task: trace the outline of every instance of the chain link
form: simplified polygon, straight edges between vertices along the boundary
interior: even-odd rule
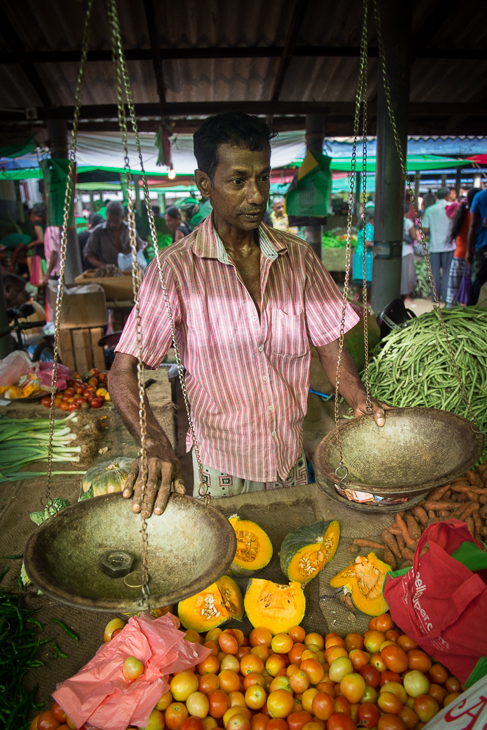
[[[47,466],[45,499],[46,505],[53,508],[56,513],[57,509],[51,498],[52,471],[53,461],[53,442],[55,415],[55,408],[54,401],[57,388],[57,378],[60,343],[60,320],[64,291],[67,242],[68,221],[74,197],[74,176],[78,129],[85,63],[87,57],[93,0],[88,1],[82,40],[82,51],[75,96],[75,109],[68,153],[69,162],[63,208],[63,222],[61,234],[58,287],[56,299],[54,324],[55,328],[54,335],[54,348],[51,387],[51,398],[49,416],[49,432]]]
[[[440,304],[431,267],[429,251],[419,214],[418,205],[411,183],[407,176],[404,152],[401,145],[396,123],[394,110],[392,105],[389,82],[386,67],[381,22],[377,0],[373,0],[374,10],[377,30],[379,53],[379,60],[381,65],[382,77],[388,112],[389,120],[392,128],[396,150],[400,161],[401,171],[406,183],[415,214],[415,222],[427,267],[429,280],[433,296],[433,306],[439,319],[445,342],[452,363],[455,376],[459,385],[460,391],[468,410],[471,419],[482,432],[481,424],[475,416],[462,380],[459,368],[455,358]]]
[[[340,418],[339,405],[340,397],[339,393],[344,342],[346,310],[347,310],[351,263],[351,235],[356,169],[357,141],[359,136],[360,114],[360,109],[362,105],[366,106],[367,82],[367,33],[369,0],[363,0],[363,15],[359,75],[355,101],[354,132],[351,160],[351,169],[349,179],[350,185],[348,207],[345,260],[345,277],[343,293],[343,302],[340,326],[339,343],[339,348],[336,371],[336,388],[334,413],[335,419],[335,427],[339,460],[339,469],[344,467],[341,435],[338,427]],[[365,259],[365,239],[364,242],[364,285],[366,288]],[[366,171],[366,153],[364,149],[364,176]],[[364,131],[366,140],[366,126]],[[368,325],[365,319],[365,327]],[[363,124],[366,125],[366,118]]]

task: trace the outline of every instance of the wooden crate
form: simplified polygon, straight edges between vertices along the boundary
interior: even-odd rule
[[[98,341],[103,335],[103,327],[92,327],[90,328],[64,329],[60,331],[60,359],[63,364],[70,368],[71,371],[78,371],[83,374],[94,367],[100,370],[105,370],[105,359],[103,347],[98,346]]]

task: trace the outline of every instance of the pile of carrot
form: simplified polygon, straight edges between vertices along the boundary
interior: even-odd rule
[[[384,551],[384,561],[394,569],[408,567],[412,565],[415,550],[422,533],[428,525],[445,520],[455,519],[465,523],[474,538],[483,541],[487,538],[487,461],[475,469],[466,471],[464,475],[443,486],[434,489],[417,505],[408,510],[395,513],[393,523],[381,533],[382,542],[355,538],[347,550],[352,553],[357,553],[360,548]],[[424,547],[423,552],[427,551],[429,547]]]

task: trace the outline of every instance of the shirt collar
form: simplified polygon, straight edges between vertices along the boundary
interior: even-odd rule
[[[191,244],[194,253],[201,258],[214,258],[225,264],[231,263],[222,240],[213,224],[213,216],[209,215],[195,230],[195,236]],[[261,224],[258,229],[259,233],[259,242],[261,251],[269,260],[274,261],[279,255],[287,250],[286,246],[271,227]]]

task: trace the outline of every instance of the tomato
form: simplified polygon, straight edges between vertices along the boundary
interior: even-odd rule
[[[301,663],[300,668],[302,670],[308,675],[311,684],[316,685],[323,679],[324,675],[324,671],[322,666],[317,660],[313,659],[307,659]]]
[[[73,404],[69,404],[68,410],[69,412],[73,412],[79,410],[80,408],[79,404],[75,403],[71,403]]]
[[[336,659],[330,667],[329,674],[330,679],[335,682],[341,682],[344,676],[353,672],[353,666],[350,660],[346,657],[340,657]]]
[[[227,694],[223,691],[219,689],[209,693],[207,696],[210,704],[209,714],[213,717],[217,719],[223,717],[223,716],[229,708],[229,702]]]
[[[94,395],[96,391],[96,386],[92,385],[87,385],[85,388],[85,393],[91,392]]]
[[[183,722],[181,726],[181,730],[203,730],[203,724],[201,719],[197,716],[191,716],[186,718]]]
[[[119,618],[115,618],[109,621],[104,630],[104,641],[107,642],[111,640],[113,636],[113,632],[117,629],[123,629],[125,626],[125,622]]]
[[[270,720],[268,716],[262,713],[257,713],[252,717],[251,722],[251,730],[266,730],[266,727]]]
[[[416,649],[418,646],[416,642],[405,634],[400,636],[397,640],[398,645],[406,652],[408,652],[413,649]]]
[[[315,632],[311,632],[305,636],[304,641],[305,646],[313,645],[318,647],[318,649],[323,650],[325,647],[325,641],[321,635]]]
[[[75,393],[75,391],[73,387],[67,387],[64,391],[64,396],[70,397],[74,395]]]
[[[352,704],[357,703],[361,701],[365,692],[366,683],[363,677],[357,673],[351,673],[344,676],[340,683],[340,689],[343,696]]]
[[[349,653],[353,650],[364,650],[364,641],[363,636],[357,633],[349,633],[345,638],[345,648]]]
[[[273,677],[277,676],[278,672],[282,669],[285,668],[286,664],[283,655],[273,654],[268,659],[265,663],[265,668],[268,673]]]
[[[440,685],[445,683],[448,678],[448,671],[442,664],[438,663],[434,663],[429,671],[429,675],[432,682]]]
[[[447,689],[448,693],[456,692],[460,692],[461,690],[461,686],[459,681],[456,677],[452,676],[451,676],[446,680],[445,685],[446,690]]]
[[[384,633],[390,630],[395,628],[395,625],[389,613],[386,613],[376,617],[375,629]]]
[[[398,674],[389,670],[385,670],[387,671],[382,672],[380,676],[380,685],[381,687],[386,684],[392,682],[396,682],[402,684],[404,679]]]
[[[51,402],[51,398],[50,396],[46,396],[41,399],[41,404],[45,407],[50,407]]]
[[[302,730],[303,726],[308,722],[312,721],[312,717],[310,713],[302,710],[291,713],[287,718],[289,730]]]
[[[209,656],[197,665],[197,672],[202,675],[207,673],[216,674],[220,671],[220,663],[217,657],[211,654]]]
[[[424,651],[417,649],[413,649],[408,652],[407,655],[409,663],[409,668],[413,670],[417,670],[426,673],[430,670],[432,666],[432,662],[430,658]]]
[[[259,657],[264,662],[270,657],[270,650],[266,645],[262,644],[253,647],[250,649],[250,653],[255,655]]]
[[[335,697],[335,693],[334,688],[331,684],[325,681],[321,681],[316,687],[319,693],[320,692],[325,692],[331,696],[333,698]]]
[[[300,664],[303,652],[307,649],[303,643],[295,643],[288,655],[290,662],[296,664]]]
[[[310,683],[310,679],[307,673],[303,669],[297,668],[296,669],[289,678],[289,683],[292,690],[297,694],[301,694],[308,688]],[[290,666],[296,666],[295,664]]]
[[[352,649],[349,653],[349,658],[352,663],[354,670],[357,671],[362,667],[368,664],[369,657],[368,654],[360,649]]]
[[[48,711],[41,713],[38,718],[37,725],[37,730],[56,730],[61,723],[52,715],[51,711]]]
[[[93,397],[90,402],[91,408],[101,408],[104,402],[103,400],[95,397]]]
[[[377,726],[377,730],[407,730],[404,722],[400,716],[392,714],[388,714],[381,715]]]
[[[409,666],[408,654],[398,645],[389,645],[382,649],[380,653],[381,658],[388,669],[399,674],[407,670]]]
[[[155,707],[155,709],[162,711],[166,710],[173,701],[172,693],[169,690],[165,693],[164,693],[158,702]]]
[[[260,710],[264,706],[266,702],[267,696],[266,692],[264,688],[258,684],[254,684],[246,690],[245,697],[245,703],[250,709],[255,710]]]
[[[184,671],[174,675],[174,676],[170,683],[170,690],[176,702],[185,702],[191,694],[198,691],[199,687],[199,678],[192,672]]]
[[[294,643],[292,639],[289,635],[285,634],[277,634],[272,638],[271,645],[271,649],[275,652],[281,654],[287,654],[292,648]]]
[[[249,642],[251,647],[262,644],[267,645],[265,646],[270,647],[272,642],[272,634],[268,629],[264,628],[254,628],[251,632],[249,636]]]
[[[286,721],[281,719],[271,719],[267,725],[265,730],[288,730],[288,725]],[[302,728],[304,729],[306,725]]]
[[[289,629],[288,634],[290,636],[294,643],[301,643],[304,641],[306,634],[305,630],[300,626],[296,626]]]
[[[219,689],[220,681],[218,675],[212,674],[206,674],[199,677],[199,684],[198,691],[208,694],[213,691]]]
[[[394,694],[390,692],[385,691],[380,694],[377,702],[378,706],[384,713],[389,714],[395,714],[397,715],[402,711],[403,705],[399,698]]]
[[[269,688],[270,692],[278,690],[285,690],[292,694],[292,690],[290,686],[289,677],[280,675],[273,679],[271,683]]]
[[[226,654],[236,655],[238,651],[239,647],[237,639],[233,636],[225,632],[219,635],[218,640],[219,645],[222,651]]]
[[[78,385],[74,388],[76,394],[81,395],[85,390],[85,386],[83,385]]]
[[[374,617],[370,619],[368,626],[369,630],[376,630],[376,627],[377,617]],[[365,639],[365,635],[364,633],[364,637]]]
[[[382,658],[380,653],[376,653],[371,656],[369,661],[372,666],[376,668],[379,672],[387,671],[387,667]]]
[[[327,730],[355,730],[356,725],[354,721],[348,715],[341,713],[335,713],[331,715],[327,722]]]
[[[458,697],[459,697],[461,693],[459,692],[455,692],[448,694],[445,698],[443,702],[443,706],[446,707]]]
[[[367,728],[372,728],[376,726],[378,722],[380,714],[378,709],[376,705],[371,703],[364,703],[359,707],[357,715],[357,719],[360,725]]]
[[[245,699],[244,694],[240,691],[233,691],[228,694],[229,706],[231,708],[235,706],[246,707]]]
[[[408,697],[407,692],[403,685],[397,682],[390,682],[381,688],[380,693],[387,692],[394,694],[400,701],[402,705],[406,704]]]
[[[98,378],[99,382],[103,383],[107,383],[108,379],[108,374],[103,372],[101,372],[98,374]]]
[[[366,688],[363,697],[361,701],[363,703],[368,703],[375,704],[377,701],[378,693],[376,689],[367,684],[366,683]]]
[[[198,691],[190,694],[186,701],[186,707],[190,715],[203,720],[208,714],[209,710],[209,701],[207,695]]]
[[[280,688],[279,690],[271,691],[267,699],[267,705],[268,711],[272,718],[281,719],[285,719],[293,711],[294,701],[292,693]]]
[[[351,715],[351,711],[350,704],[346,698],[342,696],[335,697],[334,705],[335,713],[343,713],[349,716]]]
[[[65,723],[67,717],[65,712],[64,711],[57,702],[54,702],[51,706],[50,711],[54,718],[60,723]]]
[[[89,385],[96,386],[98,385],[98,379],[95,377],[91,377],[90,379],[89,377],[88,383]]]
[[[407,730],[414,730],[419,723],[419,719],[417,715],[412,708],[405,706],[399,714],[399,718],[401,718],[406,726]]]
[[[60,409],[64,411],[68,411],[69,410],[69,406],[68,402],[63,400],[60,405]]]
[[[340,646],[344,648],[345,648],[345,641],[339,636],[331,636],[325,640],[325,649],[329,649],[333,646]]]
[[[29,727],[29,730],[37,730],[38,718],[39,720],[40,714],[37,714],[32,720]]]
[[[313,720],[307,723],[303,726],[302,730],[324,730],[325,723],[322,721],[315,719],[313,719]]]
[[[369,653],[373,654],[378,652],[381,644],[385,641],[385,636],[383,632],[377,630],[373,630],[367,635],[364,641],[365,648]]]
[[[399,631],[394,629],[390,630],[387,630],[385,634],[386,640],[392,641],[397,644],[398,640],[398,639],[401,635]]]
[[[437,684],[430,684],[428,692],[429,695],[435,698],[440,706],[442,705],[444,700],[448,693],[446,689]]]
[[[380,672],[374,667],[369,664],[364,666],[359,669],[359,673],[365,680],[367,684],[374,688],[378,687],[380,683]]]
[[[426,695],[429,691],[430,684],[427,676],[417,670],[411,670],[404,675],[404,687],[408,695],[415,698],[422,695]]]
[[[438,703],[434,698],[428,695],[420,695],[415,699],[413,708],[421,721],[426,723],[434,717],[440,710]]]
[[[334,700],[328,693],[324,692],[320,692],[313,698],[312,707],[313,713],[318,719],[323,720],[327,720],[333,714],[334,710]]]
[[[250,719],[243,714],[239,713],[229,719],[226,726],[227,730],[250,730],[251,726]]]
[[[258,656],[255,654],[249,653],[243,657],[240,661],[240,672],[244,677],[248,674],[252,673],[256,673],[260,674],[264,669],[264,661]]]
[[[242,715],[250,720],[251,720],[252,714],[250,710],[246,707],[242,706],[233,706],[226,711],[223,716],[223,726],[226,728],[230,718],[236,715]]]
[[[250,686],[257,685],[264,687],[266,686],[266,682],[264,677],[260,673],[252,672],[244,676],[243,685],[246,691]]]
[[[230,670],[224,670],[218,674],[220,682],[220,689],[227,693],[239,691],[240,687],[240,679],[239,675],[235,672]]]

